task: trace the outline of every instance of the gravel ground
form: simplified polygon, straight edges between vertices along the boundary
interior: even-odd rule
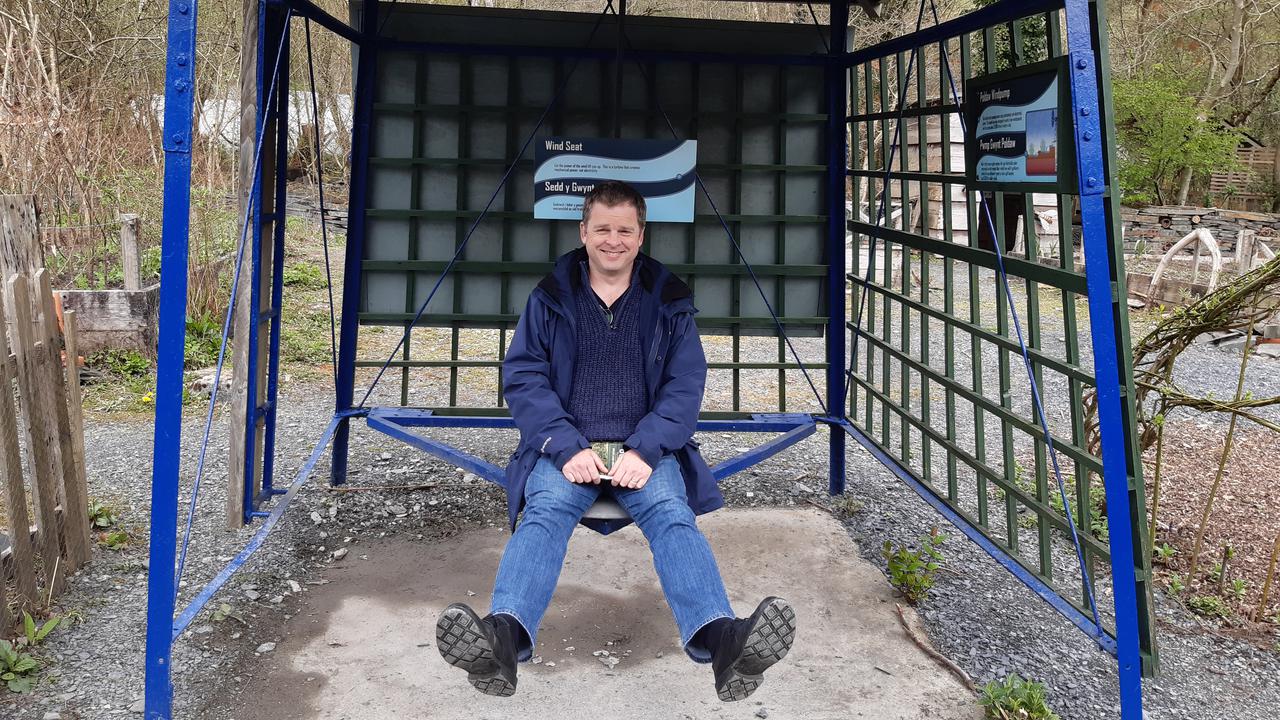
[[[353,435],[351,486],[415,485],[418,489],[331,491],[326,486],[327,456],[260,551],[238,572],[176,644],[173,661],[178,716],[226,718],[222,703],[257,665],[254,656],[270,652],[304,607],[302,598],[330,562],[359,562],[361,540],[393,535],[425,543],[479,526],[503,524],[506,506],[500,489],[363,428]],[[0,696],[0,718],[103,718],[140,712],[146,596],[146,548],[152,427],[146,418],[98,415],[87,418],[86,447],[91,496],[114,505],[135,541],[120,551],[99,549],[92,564],[73,578],[70,591],[55,603],[81,623],[55,633],[40,651],[50,664],[39,689],[30,696]],[[1066,720],[1117,716],[1115,661],[960,534],[944,527],[953,536],[944,547],[948,568],[921,609],[934,644],[981,683],[1015,671],[1046,683],[1051,704]],[[1145,684],[1146,704],[1153,718],[1271,718],[1280,700],[1280,662],[1271,637],[1264,651],[1219,629],[1201,627],[1198,619],[1156,591],[1162,677]],[[863,556],[883,567],[882,542],[913,543],[941,522],[935,512],[851,441],[847,493],[859,509],[844,520]],[[825,494],[827,449],[824,430],[816,437],[724,483],[730,506],[791,505],[812,501],[831,507]],[[225,452],[211,454],[179,602],[180,607],[248,541],[257,526],[233,532],[224,530]],[[300,382],[285,385],[281,408],[278,468],[282,484],[308,456],[330,411],[329,390]],[[1206,346],[1192,346],[1178,365],[1178,378],[1188,390],[1231,394],[1239,355]],[[514,444],[514,433],[432,432],[435,436],[500,464]],[[1248,387],[1257,395],[1280,394],[1280,362],[1257,360],[1252,365]],[[723,459],[760,440],[756,435],[718,435],[701,438],[709,461]],[[184,471],[190,475],[205,411],[192,405],[184,422]],[[752,400],[776,394],[776,373],[744,376],[743,391]],[[787,390],[796,410],[818,410],[802,378],[791,378]],[[1044,336],[1046,352],[1063,353],[1066,332],[1047,325]],[[480,373],[462,400],[493,401]],[[777,341],[748,347],[746,356],[764,360],[775,358]],[[715,373],[707,396],[727,398],[728,373]],[[806,360],[821,357],[820,341],[798,340],[797,346]],[[958,441],[972,442],[972,418],[957,415]],[[1027,392],[1010,392],[1011,407],[1021,415],[1030,412]],[[727,360],[725,339],[708,338],[709,355]],[[225,418],[216,425],[211,448],[226,448]],[[1055,426],[1068,416],[1064,407],[1053,403],[1047,410]],[[1058,576],[1070,584],[1073,558],[1068,552]],[[996,352],[981,357],[984,373],[995,373]],[[998,433],[987,433],[990,456],[999,459]],[[439,378],[414,391],[410,401],[441,385]],[[994,304],[983,300],[983,323],[994,316]],[[1106,613],[1111,600],[1102,586],[1098,605]],[[190,498],[188,476],[182,490],[182,507]],[[1049,397],[1062,397],[1061,389],[1048,382]],[[1225,417],[1206,420],[1225,425]]]

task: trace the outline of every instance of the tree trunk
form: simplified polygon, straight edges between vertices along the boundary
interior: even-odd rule
[[[1177,205],[1187,205],[1193,177],[1193,171],[1189,168],[1182,170],[1182,177],[1177,199]]]

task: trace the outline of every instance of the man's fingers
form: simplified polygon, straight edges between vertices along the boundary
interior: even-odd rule
[[[592,457],[594,460],[594,465],[599,473],[608,473],[610,469],[604,463],[601,457],[597,454],[593,452]]]

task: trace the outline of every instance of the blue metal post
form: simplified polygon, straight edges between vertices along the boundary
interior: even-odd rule
[[[262,493],[264,497],[274,494],[273,484],[281,327],[283,320],[282,310],[286,220],[290,87],[289,83],[290,67],[289,17],[284,9],[272,9],[284,18],[280,21],[283,26],[274,114],[276,124],[275,193],[275,219],[273,227],[273,249],[271,307],[270,316],[258,318],[258,322],[267,321],[270,325],[262,478]]]
[[[171,671],[172,632],[175,601],[174,587],[180,457],[187,284],[191,165],[190,156],[197,11],[195,0],[176,0],[169,5],[163,144],[165,159],[163,194],[161,289],[160,293],[158,359],[152,483],[144,699],[145,717],[149,720],[166,720],[171,717],[172,694]]]
[[[1142,720],[1141,665],[1135,561],[1130,510],[1127,433],[1121,389],[1119,314],[1122,310],[1117,306],[1115,266],[1104,200],[1109,178],[1105,169],[1097,59],[1093,47],[1093,32],[1106,32],[1092,21],[1088,0],[1067,0],[1066,7],[1072,105],[1077,153],[1086,279],[1097,392],[1097,404],[1102,442],[1101,455],[1110,530],[1111,567],[1113,578],[1122,720]]]
[[[377,50],[379,0],[366,0],[362,9],[361,30],[364,41],[358,48],[351,150],[351,181],[348,206],[349,210],[348,231],[344,270],[344,283],[341,313],[341,332],[337,373],[335,412],[342,413],[352,408],[355,376],[355,360],[358,335],[358,313],[362,288],[362,263],[366,224],[368,165]],[[345,416],[334,436],[331,464],[331,483],[340,484],[346,481],[350,418]]]
[[[845,387],[846,338],[845,285],[845,245],[846,223],[845,210],[847,163],[847,91],[844,58],[847,52],[848,5],[846,1],[832,0],[830,7],[830,55],[826,70],[828,123],[827,128],[827,259],[829,263],[827,281],[827,306],[829,317],[826,333],[827,387],[827,413],[833,418],[844,418],[847,412],[844,405]],[[831,426],[829,456],[829,492],[834,495],[843,492],[845,487],[845,433]]]

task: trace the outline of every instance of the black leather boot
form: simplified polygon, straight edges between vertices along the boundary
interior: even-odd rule
[[[466,671],[470,682],[475,688],[488,695],[506,697],[515,694],[517,682],[517,642],[520,635],[519,624],[511,617],[504,614],[490,615],[482,619],[466,604],[456,603],[446,608],[438,619],[436,629],[437,647],[443,658],[450,664]]]
[[[713,649],[712,664],[718,698],[723,701],[735,701],[747,698],[763,683],[763,672],[787,655],[795,639],[796,619],[793,609],[783,598],[769,597],[761,602],[750,618],[735,620],[725,626]]]

